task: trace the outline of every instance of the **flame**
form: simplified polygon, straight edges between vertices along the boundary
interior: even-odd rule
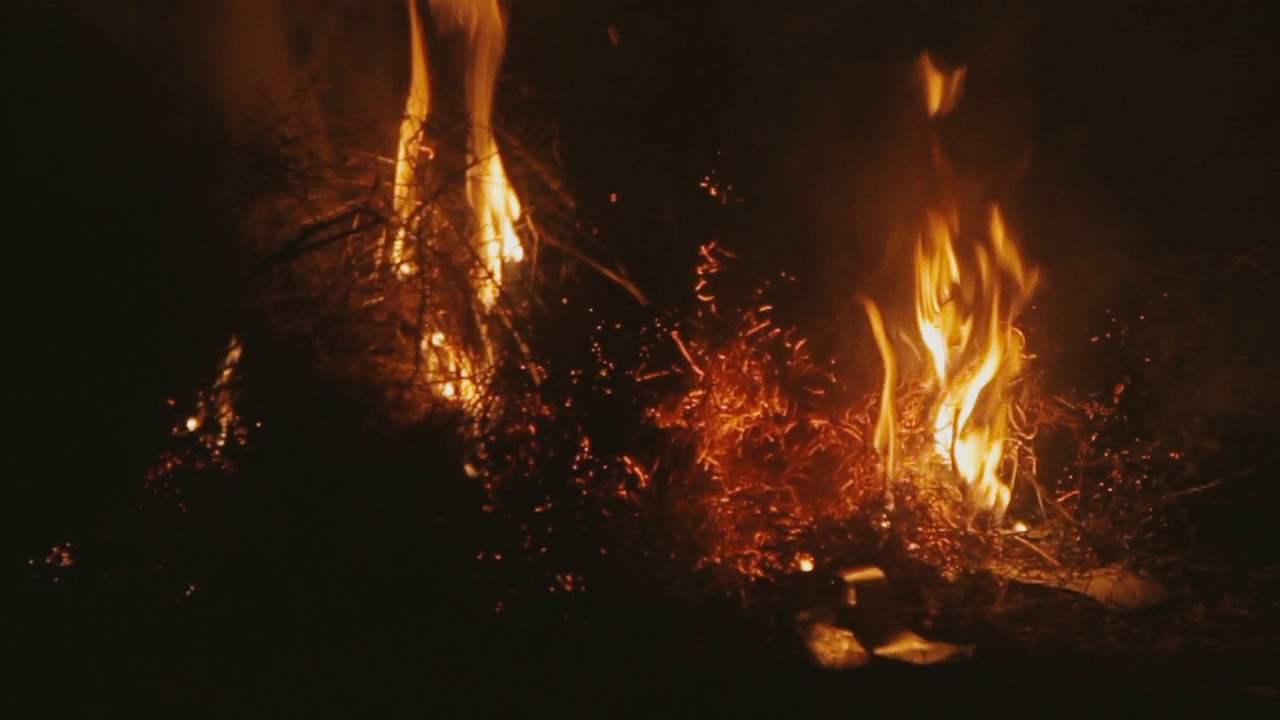
[[[862,408],[835,408],[836,379],[816,362],[805,339],[793,328],[776,321],[762,285],[746,304],[721,296],[727,279],[720,274],[734,255],[712,244],[701,247],[702,260],[696,271],[695,292],[700,301],[694,320],[675,327],[657,327],[679,353],[678,366],[670,373],[641,368],[633,376],[642,383],[677,374],[685,379],[682,389],[649,409],[649,420],[676,444],[658,452],[664,458],[692,450],[687,467],[676,469],[670,478],[671,497],[679,507],[688,509],[693,531],[704,545],[700,567],[721,569],[738,578],[762,578],[774,573],[813,572],[821,566],[819,546],[811,545],[810,529],[856,517],[883,490],[882,477],[863,440],[869,420]],[[829,535],[821,543],[835,542]]]
[[[466,85],[466,97],[471,116],[468,179],[468,198],[476,217],[477,241],[485,273],[478,279],[478,293],[484,305],[489,308],[496,302],[503,280],[505,263],[523,261],[524,251],[514,227],[523,212],[519,199],[509,183],[492,127],[493,96],[499,67],[505,50],[506,25],[496,0],[432,0],[432,7],[439,12],[442,23],[450,24],[468,36],[468,73]]]
[[[965,76],[965,68],[960,68],[950,73],[945,73],[937,67],[930,55],[926,52],[921,55],[919,66],[922,77],[925,99],[929,117],[936,117],[947,114],[959,100]]]
[[[454,347],[443,332],[434,332],[422,339],[422,351],[427,363],[427,377],[438,384],[440,393],[444,398],[469,403],[480,396],[475,370],[470,356]]]
[[[886,478],[891,480],[894,474],[895,458],[895,436],[896,414],[894,406],[897,370],[892,348],[879,309],[872,300],[862,298],[884,366],[884,379],[882,387],[881,404],[873,440],[874,447],[884,460]]]
[[[973,239],[971,262],[964,262],[957,246],[961,239],[955,200],[946,190],[930,210],[914,251],[915,285],[915,337],[927,357],[926,370],[915,380],[933,393],[927,424],[931,436],[926,453],[933,464],[948,467],[963,487],[973,507],[1001,518],[1008,505],[1012,491],[1000,475],[1009,440],[1010,388],[1021,372],[1023,339],[1013,323],[1037,285],[1037,270],[1028,267],[1009,235],[998,205],[990,208],[985,242]],[[874,445],[884,460],[886,474],[892,477],[898,442],[894,398],[897,364],[877,306],[866,299],[866,310],[886,369]],[[919,61],[928,116],[936,119],[954,107],[962,85],[964,69],[942,74],[926,53]],[[940,166],[945,164],[940,153],[934,154]]]
[[[392,244],[390,256],[391,267],[399,274],[409,276],[415,269],[406,252],[406,241],[418,200],[417,166],[422,153],[422,142],[429,110],[429,80],[425,39],[421,20],[418,13],[415,0],[408,0],[410,27],[411,67],[410,87],[406,98],[403,118],[401,122],[393,188],[393,211],[398,221],[395,238]]]
[[[493,95],[506,41],[506,25],[496,0],[430,0],[440,28],[463,34],[466,46],[466,100],[470,116],[469,153],[466,188],[468,202],[475,216],[477,266],[471,275],[475,295],[485,309],[493,309],[503,284],[505,263],[523,261],[524,251],[515,229],[523,208],[509,183],[492,127]],[[411,74],[403,118],[400,125],[394,178],[392,207],[396,222],[387,262],[397,276],[411,276],[419,271],[409,244],[414,232],[421,182],[417,168],[425,149],[423,138],[430,108],[429,77],[424,26],[417,7],[418,0],[407,0],[410,25]],[[484,365],[484,359],[476,357],[458,337],[430,320],[423,325],[419,351],[424,361],[426,378],[441,398],[469,403],[480,396],[477,369]],[[376,262],[383,264],[383,246],[379,243]],[[493,354],[484,339],[486,354]]]

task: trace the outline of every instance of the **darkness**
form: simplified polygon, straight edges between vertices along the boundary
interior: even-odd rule
[[[306,357],[280,346],[249,351],[246,414],[265,420],[239,475],[199,490],[199,512],[179,514],[144,491],[141,478],[167,433],[166,397],[185,398],[206,383],[228,334],[246,325],[239,302],[237,218],[257,179],[238,176],[225,100],[211,79],[201,17],[179,2],[17,3],[3,19],[11,189],[6,192],[14,274],[17,423],[15,542],[9,561],[20,587],[18,662],[30,673],[25,705],[57,717],[77,707],[202,715],[404,715],[437,709],[598,708],[614,716],[650,706],[689,712],[683,694],[720,713],[889,704],[910,715],[968,706],[1004,717],[1054,716],[1132,705],[1154,710],[1273,711],[1280,671],[1274,655],[1277,550],[1269,527],[1280,500],[1275,450],[1280,432],[1280,380],[1277,375],[1280,155],[1272,108],[1280,83],[1276,24],[1265,2],[759,2],[515,0],[498,103],[499,121],[537,130],[582,216],[655,303],[643,310],[615,290],[585,287],[586,301],[623,323],[689,308],[698,246],[712,239],[739,253],[745,279],[785,270],[799,277],[795,320],[859,390],[873,387],[878,371],[855,294],[902,287],[900,219],[912,215],[909,68],[922,49],[969,68],[970,83],[946,141],[969,178],[971,197],[999,201],[1047,280],[1026,320],[1049,389],[1103,393],[1122,378],[1139,390],[1135,432],[1213,438],[1217,473],[1239,478],[1196,510],[1202,540],[1265,581],[1270,605],[1249,642],[1224,637],[1213,655],[1145,665],[1117,657],[1098,667],[1058,647],[1028,661],[992,636],[971,664],[923,669],[879,665],[846,674],[813,671],[786,639],[745,637],[734,605],[687,604],[647,567],[604,564],[597,587],[573,598],[533,597],[523,573],[481,575],[473,556],[507,531],[459,468],[462,450],[446,420],[386,433],[370,407],[321,379]],[[38,566],[50,546],[72,541],[78,565],[59,577]],[[728,203],[715,202],[699,184],[709,173],[734,186]],[[376,46],[375,21],[352,34]],[[1119,317],[1126,330],[1095,344]]]

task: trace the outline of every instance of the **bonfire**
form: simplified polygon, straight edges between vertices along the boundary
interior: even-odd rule
[[[926,52],[914,67],[935,189],[912,228],[911,283],[898,297],[859,296],[868,323],[847,329],[875,349],[880,364],[858,377],[839,377],[798,328],[777,319],[775,288],[724,294],[743,267],[729,240],[701,245],[691,308],[667,313],[644,328],[596,327],[590,364],[552,367],[554,305],[569,302],[546,269],[586,265],[642,308],[647,297],[599,247],[584,248],[574,207],[545,161],[495,125],[494,101],[507,24],[496,0],[432,0],[433,27],[464,44],[463,110],[436,107],[422,3],[408,0],[409,74],[402,114],[380,153],[353,151],[338,163],[307,154],[281,135],[277,159],[296,181],[252,218],[258,243],[247,311],[277,344],[302,343],[334,381],[355,385],[395,428],[459,417],[460,470],[482,488],[497,540],[476,556],[481,565],[524,577],[534,592],[579,596],[591,592],[591,568],[610,552],[657,567],[653,574],[786,617],[787,632],[821,667],[854,668],[877,656],[921,664],[963,658],[974,650],[963,632],[935,641],[918,634],[947,614],[994,608],[1011,588],[1041,587],[1121,612],[1161,603],[1171,596],[1159,577],[1170,563],[1156,531],[1180,493],[1159,483],[1181,456],[1158,442],[1123,436],[1125,384],[1107,396],[1056,396],[1044,390],[1021,323],[1042,276],[999,203],[963,207],[940,131],[964,98],[965,68],[944,69]],[[156,495],[178,498],[186,471],[235,473],[233,457],[250,433],[236,407],[242,335],[232,338],[211,388],[179,413],[172,435],[185,444],[160,456],[146,482]],[[633,333],[626,358],[602,350],[608,332]],[[728,191],[708,176],[701,185],[722,206]],[[909,316],[890,310],[909,297]]]

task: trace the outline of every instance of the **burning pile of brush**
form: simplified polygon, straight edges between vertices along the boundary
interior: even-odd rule
[[[432,120],[426,38],[416,2],[409,0],[411,76],[393,162],[369,157],[304,175],[321,179],[294,193],[276,233],[262,241],[261,311],[289,333],[315,341],[316,355],[334,371],[389,397],[403,418],[460,409],[471,419],[468,474],[482,479],[499,512],[526,535],[516,545],[539,557],[589,522],[606,525],[622,503],[636,516],[659,514],[681,524],[698,547],[687,565],[738,585],[816,571],[834,573],[850,562],[908,562],[948,581],[979,573],[1078,591],[1115,606],[1135,607],[1161,598],[1164,589],[1127,571],[1106,543],[1137,547],[1161,509],[1143,496],[1153,451],[1111,444],[1123,387],[1108,398],[1075,402],[1042,396],[1024,371],[1025,343],[1017,323],[1039,280],[995,204],[976,217],[962,214],[936,128],[962,97],[964,70],[943,71],[925,54],[918,66],[939,191],[920,221],[914,256],[913,313],[907,322],[894,317],[871,298],[862,299],[884,369],[879,391],[849,403],[857,379],[837,378],[813,354],[801,334],[776,321],[764,290],[736,307],[717,299],[717,285],[733,255],[712,243],[702,249],[695,314],[661,339],[674,359],[670,370],[632,369],[629,390],[645,407],[646,447],[599,449],[588,430],[593,420],[573,410],[579,369],[562,397],[538,387],[545,374],[528,333],[530,309],[538,303],[535,269],[543,246],[592,262],[530,219],[509,176],[493,128],[493,96],[506,28],[496,0],[432,0],[440,28],[467,36],[466,154],[440,152],[450,131]],[[581,591],[583,574],[566,568],[552,572],[551,590]],[[620,272],[592,265],[637,295]],[[652,392],[657,375],[679,384]],[[521,171],[533,177],[536,163],[521,161]]]
[[[318,342],[319,356],[350,376],[386,391],[407,418],[454,406],[475,419],[470,474],[482,476],[492,498],[504,495],[502,485],[557,482],[591,487],[574,502],[599,505],[610,491],[637,505],[664,501],[700,544],[695,567],[721,570],[726,578],[757,580],[838,563],[852,551],[886,545],[950,578],[980,570],[1052,582],[1074,571],[1093,572],[1102,566],[1076,535],[1061,530],[1075,521],[1065,502],[1037,484],[1033,439],[1046,427],[1084,428],[1078,406],[1038,398],[1023,376],[1023,340],[1015,321],[1037,284],[1037,272],[1022,256],[997,206],[980,221],[962,216],[952,189],[953,173],[935,133],[930,137],[939,189],[921,226],[915,254],[914,321],[888,322],[875,301],[863,298],[884,371],[880,392],[862,402],[841,402],[849,388],[817,362],[797,332],[775,322],[762,291],[745,307],[717,307],[716,279],[732,255],[713,244],[702,248],[695,316],[663,340],[678,349],[679,390],[654,397],[637,370],[636,394],[649,397],[648,421],[662,433],[656,446],[603,455],[592,447],[588,419],[567,417],[573,397],[554,399],[536,389],[543,372],[525,332],[528,310],[537,299],[532,266],[541,244],[568,249],[529,220],[509,179],[492,126],[493,92],[505,40],[505,22],[495,2],[432,2],[441,28],[466,34],[466,158],[432,150],[431,140],[447,134],[432,123],[426,39],[416,2],[408,2],[412,70],[389,186],[375,168],[353,165],[296,204],[306,219],[267,245],[266,313]],[[925,111],[936,125],[960,101],[965,71],[942,72],[926,54],[918,63]],[[553,491],[529,503],[543,515]],[[495,383],[503,372],[525,381]],[[659,501],[650,481],[670,491]],[[625,277],[596,266],[626,287]]]
[[[464,38],[465,122],[452,126],[432,107],[427,38],[417,1],[408,3],[411,76],[393,159],[355,152],[338,164],[282,146],[279,159],[292,167],[284,196],[266,203],[272,219],[254,218],[253,226],[281,228],[260,241],[261,303],[265,312],[286,335],[311,340],[330,373],[384,394],[398,417],[417,418],[440,407],[456,407],[475,417],[490,411],[502,396],[489,390],[497,372],[513,371],[536,384],[541,375],[523,336],[526,312],[535,300],[536,267],[544,234],[526,213],[508,174],[493,125],[493,96],[505,45],[506,22],[496,1],[435,0],[430,3],[438,30]],[[555,206],[550,218],[565,216],[562,197],[542,191],[537,200]],[[543,188],[532,160],[520,164],[532,187]],[[553,239],[547,245],[563,249],[566,245]]]
[[[1132,461],[1152,455],[1113,433],[1123,387],[1111,399],[1077,402],[1044,396],[1023,373],[1024,341],[1016,322],[1037,284],[1038,271],[1023,259],[998,207],[988,207],[985,219],[962,218],[952,190],[953,174],[936,135],[930,137],[939,190],[922,222],[915,254],[914,316],[910,322],[888,323],[876,302],[862,298],[885,369],[880,391],[862,403],[840,403],[841,384],[808,353],[804,338],[770,320],[771,307],[760,300],[753,308],[717,308],[713,282],[728,254],[714,246],[704,247],[698,282],[699,312],[670,338],[680,349],[685,387],[655,407],[650,417],[687,455],[687,465],[674,468],[669,479],[681,515],[696,529],[703,550],[699,566],[723,569],[736,579],[759,580],[820,567],[831,573],[849,561],[907,562],[950,581],[978,573],[1074,590],[1119,607],[1140,606],[1165,597],[1163,588],[1125,570],[1105,548],[1123,534],[1136,549],[1157,516],[1153,504],[1132,501],[1152,470]],[[927,54],[918,63],[926,113],[936,124],[960,99],[965,71],[942,72]],[[1100,501],[1118,494],[1129,496],[1129,505],[1115,514],[1115,503]],[[1036,443],[1048,450],[1051,464],[1038,461]],[[1052,468],[1054,481],[1045,485],[1036,475]],[[1108,449],[1109,441],[1131,449]]]

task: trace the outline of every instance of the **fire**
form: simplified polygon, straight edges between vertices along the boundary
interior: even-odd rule
[[[833,527],[857,517],[879,494],[881,487],[875,459],[863,439],[871,418],[860,408],[842,408],[836,401],[836,379],[811,356],[807,341],[797,330],[777,321],[763,285],[746,298],[736,297],[721,274],[733,254],[711,244],[703,247],[695,288],[700,305],[692,321],[665,332],[679,354],[677,375],[685,378],[680,390],[653,406],[648,417],[675,444],[660,451],[661,465],[688,452],[689,465],[674,472],[670,490],[682,512],[687,511],[702,545],[699,568],[724,571],[736,579],[758,579],[777,573],[816,571],[832,545],[843,542],[843,530],[817,541],[811,534],[818,526]]]
[[[950,190],[946,189],[929,210],[914,252],[915,284],[915,342],[923,348],[927,367],[913,382],[929,389],[932,399],[927,412],[928,446],[923,453],[936,470],[949,470],[964,489],[973,508],[1001,518],[1009,503],[1012,487],[1001,478],[1001,468],[1009,451],[1011,387],[1021,372],[1023,339],[1014,322],[1037,285],[1037,271],[1027,265],[1009,234],[998,206],[990,207],[984,238],[963,237],[957,204]],[[893,477],[899,430],[895,396],[898,365],[878,307],[868,299],[864,304],[886,369],[875,442],[889,477]],[[927,112],[932,119],[941,118],[958,103],[964,74],[963,68],[948,74],[939,70],[926,53],[920,63]],[[934,154],[941,176],[949,176],[940,150]],[[969,258],[957,248],[963,241],[971,246]]]
[[[492,125],[493,96],[499,67],[505,50],[506,26],[496,0],[432,0],[432,5],[440,14],[442,23],[449,24],[468,35],[468,75],[466,79],[466,98],[471,117],[469,145],[468,198],[475,215],[477,238],[483,269],[481,276],[477,278],[478,294],[485,307],[491,307],[496,302],[504,277],[504,264],[523,261],[524,251],[514,227],[522,212],[520,201],[508,181]]]
[[[433,332],[422,340],[422,350],[427,362],[427,376],[439,384],[439,392],[444,398],[468,403],[480,396],[473,365],[468,355],[459,351],[449,343],[445,334],[441,332]]]
[[[390,256],[391,267],[399,274],[410,275],[415,269],[406,252],[406,241],[418,199],[417,167],[422,153],[422,143],[429,110],[429,80],[424,32],[415,1],[408,0],[410,27],[411,69],[410,85],[405,103],[404,117],[401,122],[393,188],[393,211],[398,222]]]
[[[232,335],[219,365],[216,378],[210,387],[198,393],[194,410],[171,428],[171,435],[180,441],[161,453],[147,469],[145,484],[148,489],[159,496],[174,500],[182,510],[188,508],[183,497],[184,486],[191,481],[192,474],[213,471],[223,475],[235,472],[234,452],[247,444],[251,426],[244,421],[236,407],[240,391],[242,342],[238,335]],[[171,398],[166,402],[171,408],[177,405],[176,399]]]
[[[470,116],[469,163],[466,180],[467,200],[474,215],[475,244],[470,253],[476,264],[469,273],[472,293],[484,310],[493,310],[503,286],[505,264],[523,261],[524,251],[515,227],[523,208],[508,180],[492,127],[493,95],[506,41],[506,26],[496,0],[430,0],[441,28],[461,33],[466,38],[466,101]],[[421,267],[414,259],[411,244],[418,233],[427,232],[416,221],[423,180],[417,169],[425,151],[424,139],[430,106],[429,77],[424,27],[415,0],[407,0],[410,29],[410,82],[399,132],[392,201],[395,226],[387,261],[395,276],[406,278],[435,269]],[[480,322],[482,352],[475,352],[450,328],[428,317],[424,320],[419,351],[425,365],[426,377],[440,398],[468,403],[479,397],[478,375],[493,355]],[[383,264],[382,247],[379,243],[376,261]],[[440,242],[435,238],[422,238],[422,242]]]
[[[881,405],[873,438],[874,447],[884,460],[886,477],[892,481],[895,464],[895,440],[896,412],[894,406],[894,395],[897,372],[891,345],[878,307],[867,298],[863,298],[864,303],[877,345],[884,360],[884,378],[882,388]]]

